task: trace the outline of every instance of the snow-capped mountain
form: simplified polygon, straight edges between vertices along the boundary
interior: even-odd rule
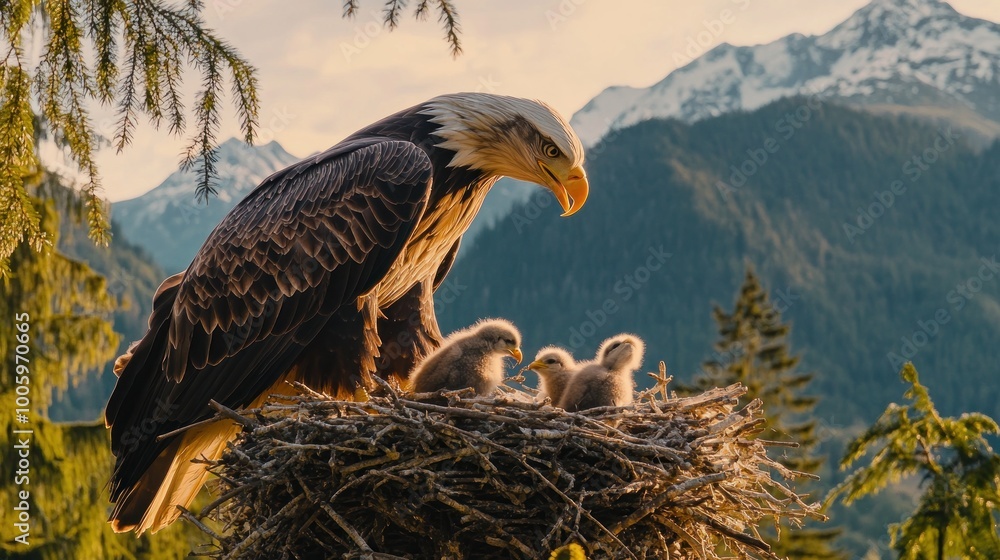
[[[689,122],[737,110],[753,110],[785,96],[802,95],[834,98],[880,108],[935,108],[934,115],[940,116],[940,108],[951,109],[971,122],[981,118],[991,121],[990,131],[1000,130],[1000,102],[1000,24],[964,16],[941,0],[874,0],[827,33],[819,36],[790,35],[766,45],[743,47],[722,44],[648,88],[612,87],[605,90],[574,115],[571,122],[586,146],[595,144],[606,132],[652,118],[674,117]]]
[[[234,137],[218,147],[218,164],[217,195],[211,196],[207,203],[197,201],[195,193],[197,178],[193,171],[175,171],[163,183],[139,197],[116,203],[112,206],[112,218],[120,224],[126,237],[148,251],[156,262],[172,273],[185,269],[210,232],[226,214],[267,176],[299,160],[287,152],[276,142],[252,148]]]

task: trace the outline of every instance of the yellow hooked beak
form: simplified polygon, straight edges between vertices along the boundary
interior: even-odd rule
[[[540,369],[546,369],[546,364],[540,360],[536,360],[529,364],[527,368],[529,370],[536,371]]]
[[[571,216],[583,207],[589,194],[589,185],[584,168],[576,166],[563,173],[559,173],[542,161],[537,162],[543,171],[543,175],[549,179],[546,186],[553,192],[564,211],[563,217]]]
[[[518,364],[522,361],[523,357],[522,353],[520,349],[516,347],[508,349],[508,353],[515,359]]]

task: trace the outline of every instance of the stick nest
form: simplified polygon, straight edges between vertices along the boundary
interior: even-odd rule
[[[771,474],[787,478],[799,477],[767,457],[765,450],[772,443],[753,438],[762,423],[759,400],[739,409],[736,402],[747,390],[738,384],[692,397],[665,399],[665,384],[629,406],[568,413],[513,390],[494,398],[475,397],[468,391],[416,395],[399,393],[387,387],[366,402],[339,401],[311,392],[238,415],[226,409],[221,413],[244,424],[243,434],[211,468],[220,478],[220,497],[200,513],[213,515],[226,527],[222,536],[214,533],[189,513],[184,516],[210,533],[215,541],[206,556],[230,559],[366,558],[537,559],[568,543],[580,543],[591,558],[774,558],[755,528],[765,518],[800,523],[806,517],[823,517]]]

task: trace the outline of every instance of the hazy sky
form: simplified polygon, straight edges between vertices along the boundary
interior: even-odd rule
[[[327,148],[351,132],[383,116],[445,92],[479,90],[543,99],[568,117],[607,86],[621,84],[647,87],[689,59],[722,42],[743,45],[766,43],[793,32],[821,35],[868,2],[864,0],[455,0],[460,12],[464,53],[455,60],[449,54],[437,21],[416,22],[409,15],[393,33],[378,26],[380,1],[365,0],[355,21],[341,20],[341,0],[205,0],[205,15],[210,26],[239,49],[259,70],[261,102],[261,142],[276,140],[294,155],[301,156]],[[109,148],[99,155],[107,196],[113,201],[131,198],[153,188],[176,168],[185,141],[143,125],[136,133],[133,145],[119,155]],[[961,13],[1000,22],[1000,1],[955,0],[950,3]],[[102,109],[95,114],[95,122],[106,133],[114,122],[112,110]],[[239,133],[229,109],[220,141]],[[727,9],[729,25],[718,21]],[[198,80],[190,80],[192,94]]]

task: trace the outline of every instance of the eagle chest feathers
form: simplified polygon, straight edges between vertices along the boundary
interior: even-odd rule
[[[397,302],[414,283],[434,277],[451,250],[471,224],[482,205],[490,189],[500,177],[487,177],[463,188],[451,189],[429,206],[419,221],[412,236],[384,279],[372,290],[381,308]]]

